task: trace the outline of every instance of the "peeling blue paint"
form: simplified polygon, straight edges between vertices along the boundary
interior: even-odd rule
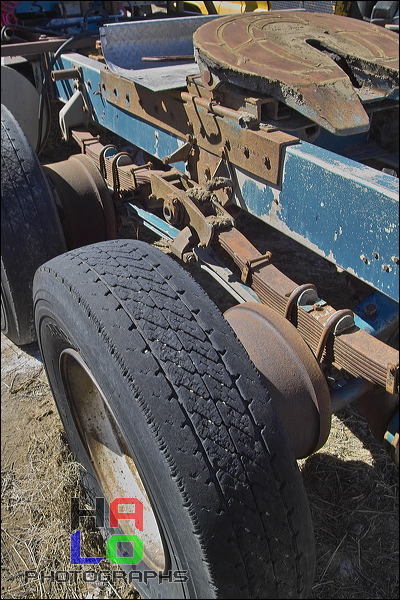
[[[175,136],[159,128],[104,100],[101,94],[93,94],[93,91],[99,90],[101,85],[101,77],[99,68],[89,67],[80,56],[75,54],[63,55],[58,62],[58,68],[67,69],[80,66],[84,75],[84,81],[90,80],[92,93],[87,95],[91,104],[92,112],[95,121],[109,130],[153,155],[161,158],[174,152],[179,148],[180,140]],[[70,82],[61,81],[56,83],[56,92],[61,100],[66,102],[71,96],[73,92]],[[185,170],[185,162],[181,162],[173,165],[184,173]]]
[[[391,258],[398,252],[398,180],[322,149],[304,143],[299,145],[287,148],[280,202],[281,206],[280,219],[289,229],[306,238],[320,249],[326,257],[388,295],[398,300],[398,267]]]
[[[262,187],[256,184],[254,180],[247,179],[242,186],[242,195],[250,212],[256,216],[262,216],[269,213],[271,205],[274,199],[274,195],[271,188],[265,185]]]

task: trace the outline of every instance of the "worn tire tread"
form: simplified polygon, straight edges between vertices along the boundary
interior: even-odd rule
[[[172,260],[153,247],[137,241],[117,240],[77,249],[51,261],[39,269],[35,285],[36,294],[47,280],[53,280],[71,295],[97,331],[117,368],[124,376],[143,412],[181,492],[183,504],[191,515],[194,532],[203,548],[211,583],[217,597],[250,598],[308,598],[314,567],[312,524],[299,472],[286,442],[269,396],[262,387],[257,372],[229,325],[199,285]],[[160,389],[167,400],[161,403],[156,395]],[[212,545],[206,541],[216,535],[219,543]],[[129,372],[133,357],[135,362],[134,376]],[[180,435],[170,435],[171,425]],[[148,389],[145,396],[138,388]],[[225,563],[220,557],[231,557]],[[209,510],[216,514],[209,519]]]

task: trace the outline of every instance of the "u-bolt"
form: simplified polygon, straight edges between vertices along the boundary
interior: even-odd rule
[[[326,320],[318,345],[315,355],[318,362],[320,362],[327,343],[328,337],[332,332],[337,335],[346,329],[350,328],[354,323],[354,314],[352,310],[348,309],[343,309],[335,312]],[[345,327],[340,331],[339,331],[337,327],[340,322],[347,317],[351,317],[351,322]]]
[[[115,194],[119,194],[119,186],[118,165],[119,159],[124,156],[128,157],[131,163],[132,159],[130,155],[126,152],[122,151],[112,156],[112,175],[113,189]],[[132,174],[134,178],[135,177],[133,172]]]
[[[100,152],[99,157],[99,169],[104,179],[107,180],[107,175],[105,163],[105,155],[107,151],[111,149],[118,150],[116,146],[112,144],[107,144],[109,145],[104,146]]]
[[[315,292],[315,299],[313,302],[317,299],[318,295],[316,286],[313,284],[307,283],[309,284],[304,284],[297,287],[293,290],[288,299],[283,316],[291,322],[293,310],[298,300],[302,294],[308,291],[312,291]]]

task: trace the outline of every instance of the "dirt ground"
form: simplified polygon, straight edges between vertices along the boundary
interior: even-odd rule
[[[83,507],[86,499],[79,483],[80,468],[69,451],[36,344],[19,349],[2,335],[1,345],[2,359],[1,383],[2,399],[1,443],[2,449],[2,598],[137,598],[136,593],[115,575],[111,564],[105,560],[96,567],[74,566],[72,570],[69,559],[70,521],[70,497],[79,497]],[[356,406],[351,405],[333,417],[331,436],[327,443],[319,452],[299,463],[314,519],[317,553],[317,570],[311,598],[361,598],[394,599],[399,597],[399,555],[398,471],[386,453],[372,437]],[[300,283],[318,280],[319,295],[338,308],[347,305],[352,291],[342,285],[345,275],[310,254],[304,254],[271,230],[268,235],[268,250],[272,250],[278,267],[285,265],[287,274]],[[87,527],[82,530],[82,556],[105,556],[104,544],[94,529]],[[230,304],[229,296],[207,282],[195,267],[194,275],[210,290],[213,299],[224,311]],[[64,159],[77,148],[60,145],[55,149],[50,143],[48,152],[42,158],[42,163]],[[256,224],[243,222],[243,227],[265,241],[265,229],[262,234]],[[93,582],[93,571],[105,572],[101,581]],[[132,235],[133,229],[121,227],[120,236]],[[133,234],[141,236],[142,232],[134,230]]]

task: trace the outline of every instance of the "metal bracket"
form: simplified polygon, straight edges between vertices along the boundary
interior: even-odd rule
[[[254,266],[264,262],[270,262],[272,255],[268,250],[265,254],[256,258],[247,260],[246,261],[242,269],[241,276],[241,281],[245,284],[247,284],[249,276]]]
[[[152,193],[164,200],[167,198],[175,198],[180,202],[184,209],[185,213],[183,221],[185,225],[189,225],[197,234],[199,239],[199,243],[204,246],[208,246],[212,238],[214,228],[194,202],[189,198],[185,190],[179,189],[170,181],[166,180],[162,175],[151,174],[151,183]],[[181,175],[177,171],[178,182],[184,185]],[[168,176],[171,174],[165,174]]]
[[[105,156],[107,151],[111,149],[113,149],[117,151],[118,152],[117,146],[116,146],[112,144],[107,144],[109,145],[104,146],[100,152],[99,157],[99,168],[102,175],[105,180],[107,180],[107,175],[105,163]]]
[[[195,237],[190,227],[186,226],[174,239],[170,246],[170,248],[174,255],[181,259],[185,262],[190,262],[190,257],[193,256],[189,250],[195,242]]]
[[[73,128],[82,127],[87,128],[89,120],[89,109],[82,91],[77,89],[68,101],[60,111],[59,116],[59,122],[63,138],[65,141],[69,141],[70,137],[70,130]]]
[[[126,152],[122,151],[112,156],[111,162],[112,166],[112,183],[114,194],[116,198],[120,197],[120,186],[118,168],[118,164],[121,158],[125,157],[130,161],[124,164],[131,164],[132,160],[131,156]],[[133,170],[131,174],[133,178],[134,186],[136,188],[135,180],[135,176]]]
[[[186,162],[194,145],[193,141],[188,141],[174,152],[169,155],[163,157],[162,160],[163,164],[168,165],[181,161]]]

